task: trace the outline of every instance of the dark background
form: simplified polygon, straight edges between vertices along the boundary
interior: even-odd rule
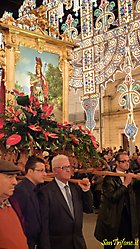
[[[24,0],[0,0],[0,18],[1,18],[4,12],[5,11],[12,12],[13,14],[13,16],[15,19],[18,18],[18,10],[22,4]],[[42,0],[36,0],[36,5],[37,7],[41,5],[42,4]]]

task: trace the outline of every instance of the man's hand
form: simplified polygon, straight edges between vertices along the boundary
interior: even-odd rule
[[[88,178],[84,178],[80,181],[79,181],[78,185],[82,188],[83,191],[86,191],[90,190],[90,183]]]

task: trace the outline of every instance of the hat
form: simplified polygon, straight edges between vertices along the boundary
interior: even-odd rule
[[[20,171],[15,164],[12,163],[8,161],[4,160],[0,160],[0,173],[6,174],[10,175],[19,173]]]

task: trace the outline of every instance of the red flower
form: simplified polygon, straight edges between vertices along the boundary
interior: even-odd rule
[[[63,128],[67,130],[69,129],[69,127],[60,123],[57,123],[57,126],[61,128]]]
[[[31,126],[28,126],[31,130],[36,131],[41,131],[42,130],[40,126],[36,125],[38,126],[33,125],[29,125]]]
[[[0,129],[4,128],[3,127],[3,125],[0,125]]]
[[[2,139],[4,137],[4,133],[1,133],[0,135],[0,139]]]
[[[21,114],[19,112],[14,110],[12,107],[8,107],[7,110],[12,114],[16,116],[19,116]]]
[[[46,139],[47,142],[48,140],[48,136],[52,138],[58,138],[58,136],[56,134],[44,131],[42,131]]]
[[[24,96],[24,92],[20,92],[15,89],[13,89],[13,92],[18,95],[20,96]]]
[[[46,141],[48,141],[48,136],[49,132],[47,132],[43,131],[43,133],[45,137]]]
[[[42,120],[45,119],[45,114],[43,113],[41,113],[41,118]]]
[[[92,143],[95,148],[98,148],[98,144],[96,143],[95,138],[93,135],[90,135]]]
[[[37,111],[32,110],[32,108],[31,107],[27,107],[26,105],[26,110],[34,115],[34,116],[37,115]]]
[[[14,118],[8,118],[7,120],[11,122],[20,122],[20,120],[16,117]]]
[[[37,107],[37,108],[40,107],[40,103],[36,97],[34,96],[30,96],[30,101],[31,105],[33,105]]]
[[[42,107],[43,112],[45,112],[45,116],[47,117],[51,115],[54,108],[54,106],[50,105],[51,106],[46,106]]]
[[[86,134],[89,134],[91,132],[88,130],[84,130],[81,125],[77,127],[79,128],[79,129]]]
[[[79,144],[79,139],[78,139],[72,134],[68,135],[70,136],[75,144]]]
[[[9,137],[8,138],[6,142],[7,145],[14,145],[20,142],[21,140],[21,136],[17,134],[14,134]]]
[[[57,135],[53,133],[49,133],[48,136],[52,138],[58,138],[58,136]]]
[[[4,121],[3,118],[0,118],[0,129],[2,129],[4,125]]]

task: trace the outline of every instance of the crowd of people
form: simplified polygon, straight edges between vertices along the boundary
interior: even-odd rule
[[[47,170],[43,159],[38,156],[33,156],[29,157],[25,165],[25,177],[17,183],[16,177],[20,172],[16,165],[6,160],[0,160],[0,231],[0,248],[11,249],[67,249],[87,249],[82,230],[83,212],[91,213],[98,209],[98,215],[94,233],[95,238],[100,241],[104,249],[113,249],[118,245],[123,249],[134,249],[136,244],[136,239],[140,239],[140,180],[134,177],[139,175],[140,171],[140,154],[138,149],[132,156],[121,148],[119,150],[107,148],[102,151],[99,170],[117,173],[117,175],[99,175],[92,172],[80,172],[73,169],[69,159],[66,155],[55,155],[51,161],[51,167],[48,167],[48,159],[47,162]],[[50,168],[55,178],[49,183],[45,183],[45,178]],[[70,178],[85,179],[76,183],[70,182]]]

